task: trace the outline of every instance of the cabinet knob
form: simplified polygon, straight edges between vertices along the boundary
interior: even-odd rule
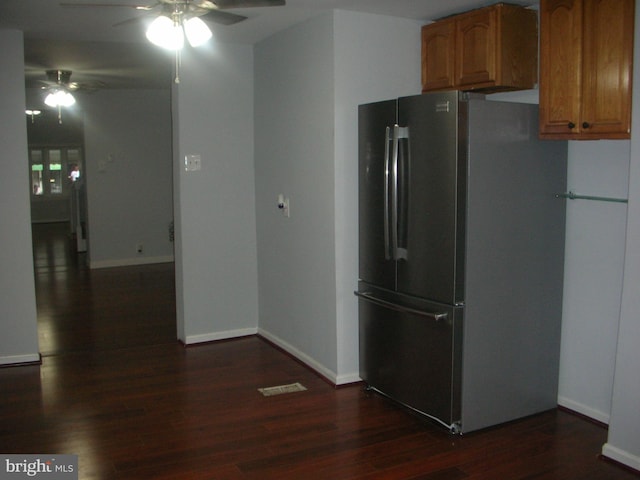
[[[576,126],[573,122],[569,122],[568,124],[568,128],[570,129],[574,129]]]
[[[590,124],[587,122],[583,122],[582,124],[582,128],[586,129],[590,128]]]

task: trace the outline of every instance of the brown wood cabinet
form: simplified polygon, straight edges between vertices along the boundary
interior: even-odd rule
[[[540,137],[551,139],[621,139],[630,138],[634,14],[634,0],[541,0],[540,7]]]
[[[423,92],[452,89],[492,92],[533,88],[537,80],[537,12],[517,6],[505,4],[497,4],[492,6],[456,15],[422,27],[422,80]]]

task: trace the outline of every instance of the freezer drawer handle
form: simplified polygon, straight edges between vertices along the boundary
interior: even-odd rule
[[[369,292],[361,292],[355,291],[354,294],[362,299],[378,305],[398,311],[413,314],[430,318],[436,321],[441,321],[446,320],[448,315],[446,312],[434,313],[411,308],[398,305],[394,303],[386,301],[376,297]]]

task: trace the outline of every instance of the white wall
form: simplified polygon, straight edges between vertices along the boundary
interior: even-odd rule
[[[253,55],[251,46],[220,44],[214,42],[211,49],[200,50],[184,49],[180,82],[173,90],[174,152],[174,212],[176,224],[176,284],[178,337],[187,344],[256,333],[258,319],[257,296],[257,270],[253,153]],[[184,155],[201,154],[201,171],[186,172],[183,167]]]
[[[637,292],[640,281],[640,102],[635,101],[633,107],[633,121],[630,160],[629,181],[629,195],[623,287],[614,380],[613,385],[613,393],[608,441],[603,448],[604,455],[640,471],[640,383],[639,379],[640,365],[640,323],[637,315],[640,310],[640,297]],[[640,62],[636,61],[634,68],[634,89],[636,93],[640,92]],[[640,29],[636,28],[635,41],[635,60],[640,56]],[[636,25],[640,25],[640,10],[636,9]]]
[[[173,261],[173,244],[169,238],[169,225],[173,219],[172,204],[171,124],[170,93],[166,90],[101,90],[91,94],[78,95],[78,102],[84,114],[85,150],[85,165],[89,220],[89,256],[91,268]],[[137,253],[137,244],[143,244],[143,253]]]
[[[337,384],[358,380],[357,303],[353,294],[357,284],[357,104],[420,92],[420,23],[389,17],[338,11],[319,16],[271,37],[256,46],[256,190],[260,299],[260,333],[295,355]],[[291,217],[286,219],[276,207],[278,193],[284,193],[291,200]]]
[[[30,183],[25,115],[24,66],[23,37],[21,32],[9,30],[0,30],[0,62],[2,66],[0,73],[0,135],[2,174],[0,178],[0,262],[0,317],[2,328],[0,339],[0,365],[39,361],[35,291],[31,242],[30,211],[29,201]]]

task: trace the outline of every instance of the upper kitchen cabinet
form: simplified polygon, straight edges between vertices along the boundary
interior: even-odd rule
[[[498,4],[492,6],[456,15],[422,27],[422,80],[423,92],[452,89],[492,92],[527,89],[533,88],[537,80],[537,16],[535,11],[514,5]]]
[[[540,0],[540,137],[550,139],[630,139],[634,9],[634,0]]]

